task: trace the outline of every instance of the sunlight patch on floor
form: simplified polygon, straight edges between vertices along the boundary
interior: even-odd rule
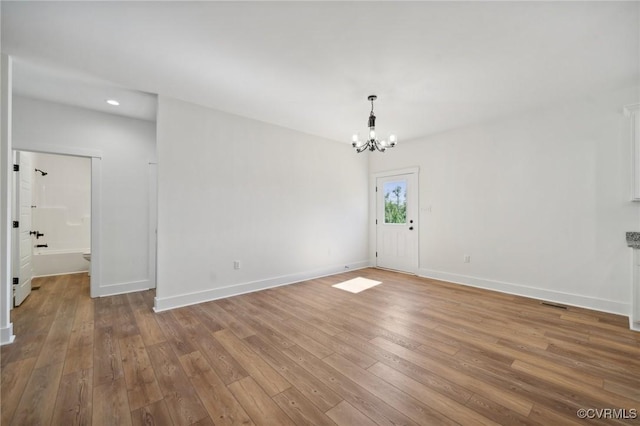
[[[349,280],[331,286],[333,287],[353,293],[358,293],[360,292],[381,284],[381,282],[360,277],[359,277]]]

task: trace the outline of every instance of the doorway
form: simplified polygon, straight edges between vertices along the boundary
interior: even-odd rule
[[[414,274],[418,272],[418,203],[418,170],[407,170],[376,175],[376,266],[387,269]]]
[[[32,278],[39,277],[90,272],[91,267],[92,207],[92,160],[86,157],[19,151],[14,151],[14,179],[15,197],[13,201],[14,232],[13,261],[14,306],[19,306],[29,294],[32,288]]]

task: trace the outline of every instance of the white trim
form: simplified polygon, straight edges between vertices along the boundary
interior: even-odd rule
[[[631,156],[631,167],[632,171],[631,176],[632,180],[631,189],[631,201],[638,202],[640,201],[640,104],[627,105],[623,107],[623,115],[630,118]]]
[[[85,248],[81,248],[59,249],[50,249],[48,248],[44,249],[40,249],[40,251],[32,253],[35,256],[46,256],[50,255],[73,254],[83,254],[89,250],[90,250],[90,246]]]
[[[40,275],[35,275],[32,277],[33,279],[38,278],[43,278],[56,276],[69,275],[82,274],[86,274],[90,271],[76,271],[72,272],[69,272],[59,273]]]
[[[148,204],[148,275],[151,288],[156,288],[157,284],[157,218],[158,214],[157,207],[157,162],[151,161],[148,164],[148,181],[149,185]]]
[[[629,322],[631,330],[640,331],[640,254],[640,250],[636,249],[633,249],[631,259],[631,274],[632,278],[631,282],[630,297],[631,302],[629,312]]]
[[[49,154],[53,154],[73,156],[96,158],[101,159],[103,155],[102,151],[99,150],[89,149],[78,147],[71,147],[59,145],[43,144],[28,142],[25,147],[13,147],[14,150]]]
[[[13,325],[11,322],[7,327],[3,328],[0,328],[0,345],[4,345],[13,343],[15,340],[15,336],[13,333]]]
[[[147,290],[151,288],[149,280],[145,278],[145,280],[130,282],[106,285],[101,287],[99,297],[103,297],[129,293]],[[93,275],[91,278],[93,279]]]
[[[421,268],[418,275],[421,277],[435,279],[452,283],[491,290],[521,296],[579,307],[605,312],[627,316],[630,308],[630,304],[603,299],[584,296],[576,294],[560,292],[517,284],[464,275],[431,270]]]
[[[372,173],[373,181],[375,187],[376,178],[385,177],[399,175],[404,174],[408,174],[415,173],[417,177],[419,174],[420,168],[418,166],[412,167],[394,170],[390,170]]]
[[[250,282],[231,285],[208,290],[163,298],[155,297],[154,311],[159,312],[167,310],[196,304],[218,299],[244,294],[295,283],[311,279],[342,273],[346,271],[362,269],[370,266],[370,261],[361,261],[343,265],[330,267],[319,270],[312,271],[288,275]]]
[[[102,184],[101,170],[102,160],[98,157],[92,157],[91,160],[91,249],[90,275],[90,297],[94,298],[100,295],[101,277],[101,197],[101,182]]]
[[[11,220],[12,182],[12,130],[11,126],[12,120],[12,57],[2,53],[0,63],[0,149],[0,272],[0,344],[12,343],[15,338],[10,316],[10,311],[13,304],[11,271],[12,261],[12,237],[10,224]]]

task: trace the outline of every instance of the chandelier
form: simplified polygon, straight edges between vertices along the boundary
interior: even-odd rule
[[[397,143],[397,137],[394,133],[389,135],[389,140],[379,140],[376,138],[375,123],[376,118],[374,114],[373,106],[373,102],[377,99],[377,95],[371,95],[367,98],[371,103],[371,110],[368,122],[369,131],[368,132],[368,139],[364,141],[361,141],[358,134],[354,134],[352,138],[352,145],[358,153],[360,153],[368,149],[371,151],[377,150],[381,152],[385,152],[387,148],[393,148]]]

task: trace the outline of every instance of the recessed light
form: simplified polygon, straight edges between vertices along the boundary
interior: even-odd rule
[[[106,102],[110,105],[114,106],[118,106],[121,104],[116,100],[112,99],[108,99]]]

